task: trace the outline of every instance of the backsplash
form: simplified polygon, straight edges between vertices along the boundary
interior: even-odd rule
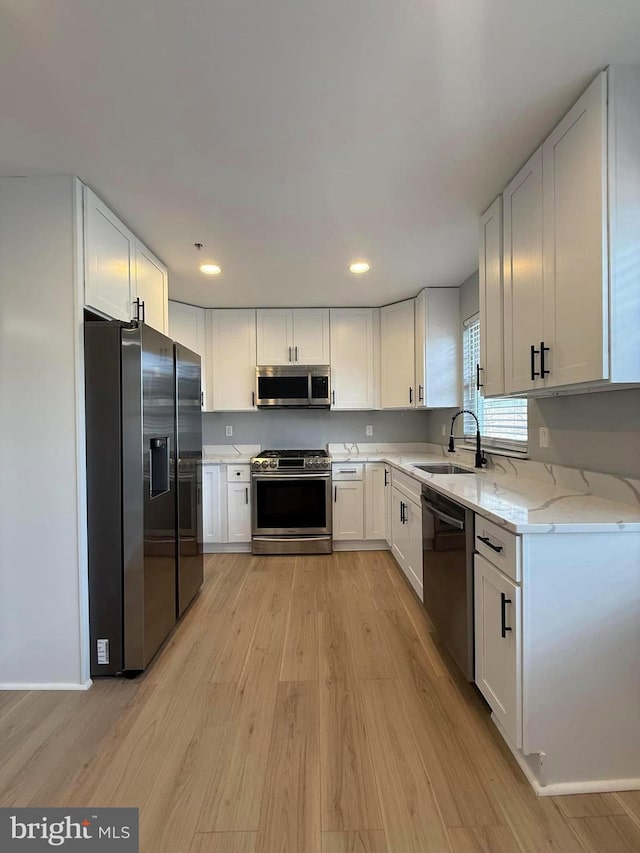
[[[296,410],[290,409],[235,413],[203,413],[203,444],[260,444],[263,449],[302,448],[308,449],[323,448],[331,442],[423,442],[427,440],[428,411],[378,411],[346,412],[308,409]],[[233,436],[227,437],[224,430],[227,425],[233,426]],[[373,437],[366,436],[366,425],[373,425]]]

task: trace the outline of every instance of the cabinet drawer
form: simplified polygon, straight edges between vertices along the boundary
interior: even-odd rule
[[[496,524],[479,515],[475,515],[475,550],[514,581],[521,582],[522,576],[522,538],[505,530]]]
[[[408,497],[420,504],[422,491],[422,483],[409,475],[394,468],[391,473],[392,483],[393,487],[397,488],[401,491]]]
[[[347,480],[363,480],[363,463],[345,463],[343,464],[334,464],[332,467],[332,477],[334,481]]]
[[[227,482],[249,482],[250,478],[250,467],[248,464],[232,465],[227,464]]]

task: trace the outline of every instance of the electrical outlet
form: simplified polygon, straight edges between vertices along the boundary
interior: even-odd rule
[[[366,433],[366,436],[373,436],[373,425],[366,425],[365,429]]]
[[[446,437],[446,424],[443,423],[441,426],[441,433],[442,437]]]
[[[549,429],[546,427],[539,427],[539,446],[542,448],[548,448],[549,444]]]
[[[228,424],[225,428],[225,433],[226,437],[231,437],[233,434],[233,426]]]

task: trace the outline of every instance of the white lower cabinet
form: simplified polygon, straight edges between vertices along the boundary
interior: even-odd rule
[[[333,482],[333,540],[342,541],[348,540],[359,541],[364,539],[364,493],[362,480],[342,480]]]
[[[251,538],[251,515],[250,482],[228,482],[227,490],[228,542],[249,542]]]
[[[247,543],[251,541],[251,496],[249,466],[229,464],[203,464],[202,469],[202,530],[201,541],[206,544]]]
[[[477,514],[476,519],[476,547],[484,552],[474,554],[475,606],[475,681],[491,708],[494,721],[533,787],[542,795],[624,790],[640,787],[640,721],[637,692],[640,681],[640,532],[573,531],[514,534]]]
[[[522,673],[521,588],[480,555],[474,555],[475,603],[475,679],[478,687],[489,704],[497,720],[515,747],[522,747]]]
[[[225,542],[227,541],[227,496],[225,466],[216,464],[203,464],[202,469],[202,542],[207,544]]]
[[[390,490],[390,480],[388,468],[384,463],[365,463],[365,522],[364,539],[369,540],[387,540],[387,494]]]
[[[423,559],[422,538],[422,508],[418,502],[394,486],[391,493],[391,550],[402,571],[422,602],[423,598],[423,582],[422,563]]]

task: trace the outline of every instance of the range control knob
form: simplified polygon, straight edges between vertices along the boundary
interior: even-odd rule
[[[265,459],[260,463],[262,467],[263,468],[264,468],[268,467],[269,463],[268,460]]]
[[[269,467],[273,468],[277,467],[277,463],[275,459],[272,459],[269,463]]]
[[[323,467],[325,467],[325,468],[329,467],[330,463],[328,459],[323,459],[322,462]]]

